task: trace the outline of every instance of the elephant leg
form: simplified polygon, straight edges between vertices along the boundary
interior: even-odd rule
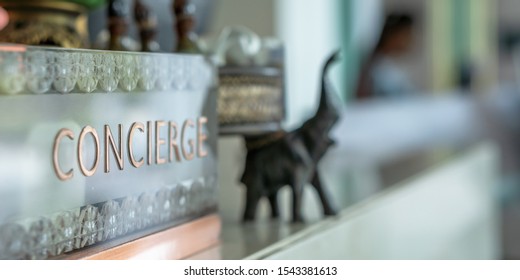
[[[321,182],[320,175],[319,177],[318,171],[316,171],[311,182],[311,183],[316,190],[317,192],[322,205],[324,214],[327,216],[332,216],[337,214],[337,210],[333,206],[330,201],[330,197],[327,192],[324,188]]]
[[[255,219],[257,207],[259,201],[261,197],[261,194],[252,189],[248,189],[247,192],[246,197],[246,201],[243,219],[244,222],[251,221]]]
[[[274,193],[269,195],[268,197],[271,209],[271,217],[274,219],[279,218],[280,212],[279,214],[279,209],[277,197],[277,192]]]
[[[294,172],[294,178],[292,184],[292,196],[293,200],[292,211],[293,217],[293,223],[304,222],[302,213],[302,209],[303,193],[306,180],[305,172]]]

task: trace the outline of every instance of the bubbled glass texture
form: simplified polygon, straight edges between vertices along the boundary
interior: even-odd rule
[[[212,82],[212,68],[203,57],[175,54],[162,54],[77,50],[35,47],[26,47],[21,50],[5,50],[0,46],[0,94],[11,94],[30,93],[34,94],[53,93],[85,93],[100,92],[104,93],[117,92],[179,91],[184,90],[199,90],[209,87]]]
[[[153,227],[170,224],[199,216],[210,211],[214,211],[216,207],[216,178],[212,176],[198,179],[188,184],[180,184],[160,188],[156,191],[109,201],[93,205],[87,205],[73,211],[66,211],[55,214],[49,217],[40,217],[28,223],[11,223],[0,225],[0,259],[47,259],[53,257],[58,257],[62,254],[110,240]]]

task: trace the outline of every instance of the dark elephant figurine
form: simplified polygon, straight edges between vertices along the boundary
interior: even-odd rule
[[[325,63],[322,73],[322,86],[319,106],[314,116],[309,119],[299,128],[290,132],[281,131],[253,137],[246,137],[247,156],[245,168],[241,181],[247,187],[246,202],[243,220],[248,221],[254,220],[258,203],[261,198],[265,196],[269,199],[273,219],[279,217],[279,211],[277,199],[277,193],[284,186],[289,185],[292,189],[292,214],[293,222],[302,222],[302,196],[305,184],[311,183],[318,193],[325,215],[336,215],[336,210],[332,205],[320,178],[317,168],[319,162],[329,148],[334,142],[328,135],[333,126],[338,120],[340,115],[338,98],[334,93],[326,77],[328,70],[333,63],[339,59],[339,52],[335,52]]]

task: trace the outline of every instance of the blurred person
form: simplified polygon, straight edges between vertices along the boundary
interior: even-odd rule
[[[389,14],[386,18],[379,40],[374,50],[362,66],[358,81],[355,99],[360,100],[374,98],[396,98],[408,96],[414,91],[413,84],[408,74],[398,63],[399,58],[409,50],[412,44],[414,20],[409,14]]]

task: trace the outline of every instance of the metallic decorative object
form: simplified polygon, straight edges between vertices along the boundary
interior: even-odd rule
[[[0,171],[0,259],[41,259],[69,257],[75,251],[109,241],[110,246],[115,246],[155,232],[173,227],[216,212],[216,159],[217,155],[216,70],[204,57],[195,55],[119,52],[35,47],[22,45],[0,44]]]
[[[277,195],[280,188],[286,185],[291,186],[293,194],[292,218],[294,222],[303,222],[302,207],[302,196],[305,184],[311,183],[317,191],[322,204],[325,215],[335,215],[336,211],[332,205],[324,187],[321,182],[317,168],[319,162],[328,149],[334,142],[329,138],[328,133],[339,118],[340,114],[338,107],[339,102],[335,101],[331,86],[326,79],[326,74],[331,64],[337,60],[339,54],[335,53],[327,61],[323,69],[321,98],[319,106],[314,116],[307,120],[301,127],[294,131],[288,132],[281,131],[262,135],[245,137],[247,150],[246,165],[241,180],[247,188],[246,203],[243,220],[248,221],[254,220],[257,206],[260,199],[265,195],[270,201],[272,218],[277,218],[279,214]]]
[[[70,48],[88,47],[87,6],[96,6],[100,1],[73,1],[51,0],[0,0],[0,5],[8,11],[10,22],[4,29],[0,31],[0,42],[34,45],[56,46]]]
[[[220,129],[220,134],[252,135],[276,131],[281,128],[281,123],[285,116],[284,66],[284,50],[280,41],[273,38],[262,38],[251,30],[242,26],[225,27],[215,40],[199,40],[199,44],[204,53],[210,58],[212,62],[219,66],[219,92],[218,109]]]
[[[246,134],[244,135],[263,133],[270,131],[276,131],[280,129],[280,124],[283,120],[285,115],[284,85],[283,78],[282,69],[275,67],[221,67],[219,70],[219,77],[220,81],[219,90],[219,96],[217,107],[221,134]]]

